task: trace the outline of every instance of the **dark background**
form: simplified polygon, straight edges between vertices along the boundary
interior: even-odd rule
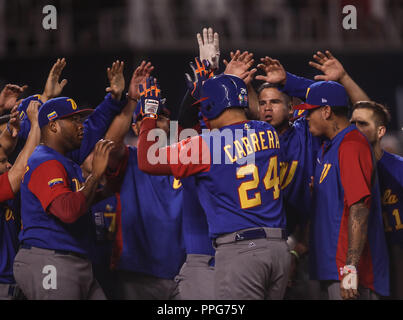
[[[397,99],[399,88],[403,91],[403,0],[292,0],[138,0],[96,1],[62,0],[57,1],[25,0],[2,1],[0,5],[0,84],[12,83],[29,85],[28,95],[41,93],[49,70],[58,57],[66,57],[67,65],[62,77],[70,80],[63,94],[73,98],[82,106],[95,107],[103,98],[107,84],[106,69],[116,59],[126,62],[125,74],[128,83],[132,72],[143,59],[151,61],[156,68],[154,75],[158,78],[174,117],[185,91],[184,72],[190,72],[188,65],[198,53],[196,35],[203,27],[210,26],[220,33],[221,57],[227,59],[231,50],[247,50],[254,53],[256,58],[270,56],[279,59],[287,71],[310,78],[320,73],[308,65],[314,52],[329,49],[341,61],[348,72],[373,100],[386,104],[392,112],[391,132],[400,140],[403,121],[403,98]],[[351,3],[357,7],[358,21],[357,30],[343,30],[342,25],[342,7]],[[58,29],[47,31],[42,28],[42,7],[53,4],[58,10]],[[282,30],[288,25],[288,37]]]

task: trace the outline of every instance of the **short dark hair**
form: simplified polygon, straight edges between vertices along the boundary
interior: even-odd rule
[[[391,120],[391,116],[389,111],[386,106],[383,105],[379,103],[372,101],[360,101],[356,103],[355,103],[353,107],[353,111],[357,109],[365,109],[372,110],[374,114],[376,123],[379,126],[384,126],[386,127]]]
[[[264,89],[268,89],[273,88],[278,89],[286,98],[286,102],[288,106],[291,102],[292,104],[292,97],[287,94],[286,93],[279,90],[281,86],[278,84],[276,84],[265,82],[258,88],[257,92],[258,96]]]
[[[349,115],[350,108],[347,106],[331,106],[331,109],[334,114],[339,117],[344,117],[348,118],[350,117],[350,113]]]

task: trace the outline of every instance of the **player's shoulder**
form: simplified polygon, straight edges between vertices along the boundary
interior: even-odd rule
[[[369,143],[367,139],[358,129],[354,128],[352,130],[346,133],[340,145],[340,146],[347,147],[350,149],[357,148],[360,150],[362,150],[366,149],[371,150],[370,144]]]
[[[381,164],[390,166],[393,165],[396,170],[403,169],[403,157],[400,156],[395,154],[384,151],[383,154],[382,158],[379,161]]]

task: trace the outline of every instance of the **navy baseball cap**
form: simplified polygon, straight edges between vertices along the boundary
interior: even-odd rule
[[[42,128],[47,125],[50,121],[54,121],[54,120],[66,118],[73,115],[78,114],[85,116],[87,116],[94,111],[91,109],[79,109],[75,101],[72,99],[65,97],[60,97],[62,98],[57,98],[49,100],[40,107],[38,115],[38,120],[40,128]]]
[[[348,106],[348,96],[344,86],[336,82],[332,81],[320,81],[312,84],[307,90],[306,103],[294,106],[293,110],[308,110],[318,108],[322,106]]]

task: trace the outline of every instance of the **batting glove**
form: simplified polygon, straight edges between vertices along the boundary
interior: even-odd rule
[[[210,69],[210,65],[207,60],[203,60],[203,63],[201,63],[199,58],[195,58],[195,64],[192,62],[190,62],[190,66],[192,70],[194,75],[194,79],[186,72],[185,76],[186,83],[190,92],[192,96],[196,101],[200,100],[201,93],[201,89],[205,81],[210,78],[214,76],[214,73]]]
[[[161,91],[157,82],[158,81],[154,78],[151,77],[146,79],[146,86],[144,89],[143,85],[139,85],[140,94],[141,100],[141,114],[143,118],[152,118],[157,119],[160,112],[161,106]]]
[[[218,33],[214,33],[212,28],[203,28],[203,35],[197,33],[197,38],[199,46],[200,56],[201,61],[205,60],[209,61],[212,70],[217,70],[219,67],[220,52],[219,41],[219,37]]]

